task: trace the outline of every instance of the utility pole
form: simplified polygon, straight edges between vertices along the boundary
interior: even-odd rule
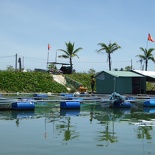
[[[21,67],[21,60],[20,56],[18,60],[19,66],[19,70],[21,73],[22,68]]]
[[[22,68],[24,71],[24,56],[23,58]]]
[[[15,59],[15,71],[17,71],[17,54],[16,52]]]
[[[131,71],[133,69],[132,60],[131,58]]]

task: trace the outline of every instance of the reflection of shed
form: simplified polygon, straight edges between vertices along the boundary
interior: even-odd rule
[[[122,94],[128,93],[129,94],[146,93],[146,81],[145,76],[135,73],[128,71],[103,71],[98,74],[97,74],[95,78],[96,78],[96,93],[111,93],[116,92]]]

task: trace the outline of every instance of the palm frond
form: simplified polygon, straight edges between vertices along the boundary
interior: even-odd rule
[[[62,58],[70,58],[66,55],[60,55],[57,57]]]
[[[58,49],[58,50],[63,52],[67,55],[69,55],[67,51],[62,49]]]
[[[107,59],[109,63],[109,70],[111,70],[111,63],[112,65],[111,55],[112,53],[120,48],[121,48],[116,42],[112,43],[110,41],[108,45],[107,45],[104,43],[99,43],[97,44],[101,47],[98,51],[97,49],[97,53],[101,53],[101,52],[105,51],[105,52],[107,55]]]
[[[147,72],[148,60],[150,60],[154,62],[155,62],[155,59],[152,53],[155,49],[153,48],[148,49],[148,50],[141,47],[140,46],[140,50],[144,52],[144,55],[140,55],[142,54],[136,56],[145,61],[145,69]]]
[[[74,43],[72,43],[69,41],[70,42],[65,42],[66,46],[66,50],[60,49],[58,50],[63,52],[66,53],[58,56],[60,58],[68,58],[70,62],[71,68],[71,73],[72,71],[72,66],[73,66],[72,62],[72,58],[76,56],[77,57],[79,58],[77,54],[78,51],[83,49],[81,47],[74,50]]]

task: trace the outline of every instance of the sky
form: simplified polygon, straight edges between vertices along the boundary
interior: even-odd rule
[[[132,65],[133,69],[140,70],[142,67],[139,60],[141,60],[135,55],[143,54],[139,47],[148,48],[155,48],[155,42],[147,41],[149,32],[154,40],[155,38],[155,1],[153,0],[0,0],[0,70],[5,70],[9,66],[15,67],[16,55],[22,59],[22,67],[25,69],[29,69],[34,70],[35,68],[46,69],[47,65],[47,61],[52,62],[56,61],[59,63],[69,63],[69,59],[58,58],[57,56],[63,54],[63,53],[57,49],[66,49],[65,43],[68,42],[74,43],[75,49],[80,47],[84,48],[77,53],[79,58],[75,57],[73,59],[73,68],[78,72],[87,72],[91,69],[93,69],[97,72],[105,70],[105,71],[109,71],[106,52],[100,53],[95,52],[100,49],[99,43],[103,43],[107,44],[116,42],[121,48],[111,54],[112,62],[112,70],[124,68]],[[155,64],[149,60],[148,67],[148,71],[155,71]],[[48,42],[52,48],[48,51]],[[59,68],[62,66],[58,65],[56,66]],[[48,54],[49,52],[49,60],[48,58]],[[154,50],[153,54],[155,54]]]

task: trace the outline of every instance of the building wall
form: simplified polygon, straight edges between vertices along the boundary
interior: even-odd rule
[[[101,74],[96,77],[96,93],[102,93],[107,94],[115,92],[114,91],[114,77],[110,75],[103,72]]]
[[[139,90],[135,93],[146,93],[146,85],[145,78],[135,77],[116,77],[110,74],[105,73],[107,72],[103,72],[96,76],[96,93],[110,94],[114,92],[116,92],[120,94],[132,94],[136,86],[138,89]]]
[[[125,94],[125,93],[129,94],[132,93],[132,78],[130,77],[120,77],[115,80],[117,80],[116,83],[116,92],[120,94]]]

